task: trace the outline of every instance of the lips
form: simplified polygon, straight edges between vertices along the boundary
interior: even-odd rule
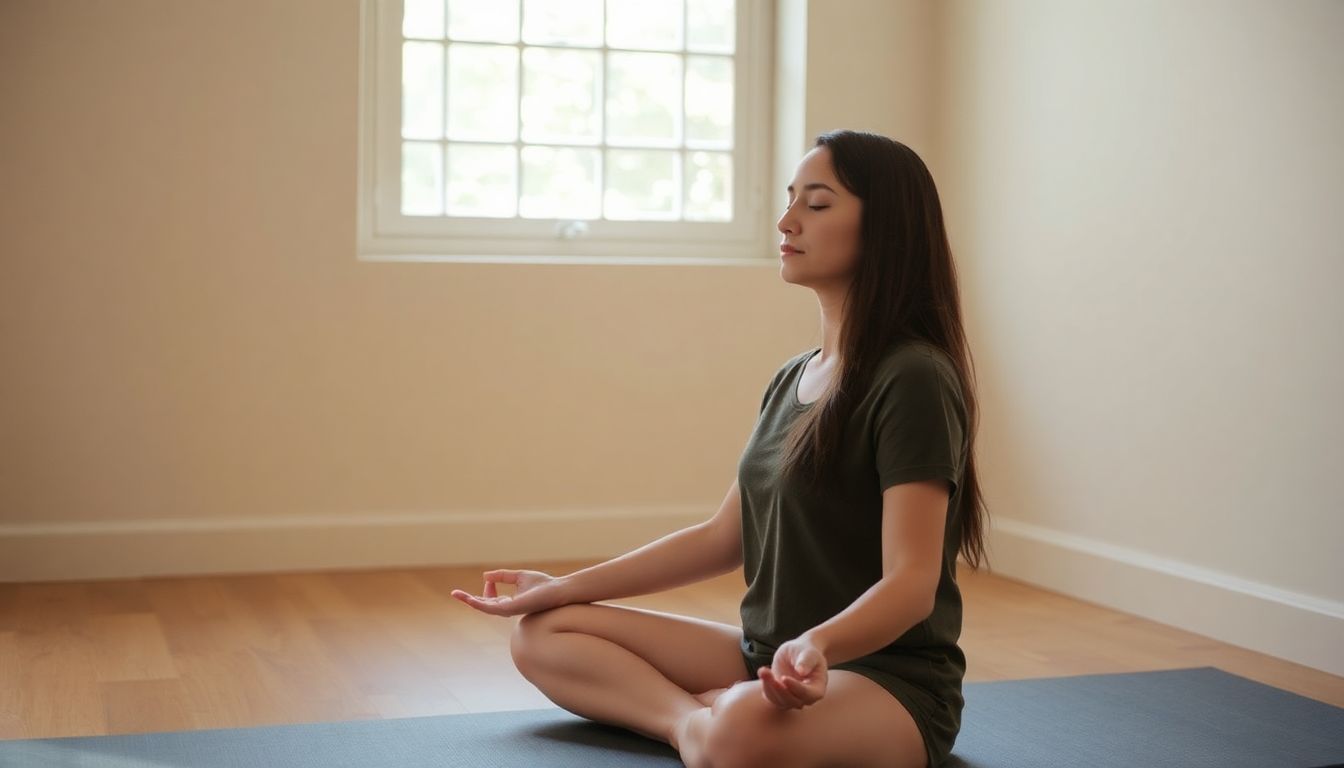
[[[791,246],[787,245],[781,245],[780,249],[782,253],[786,254],[803,253],[803,251],[797,249]]]

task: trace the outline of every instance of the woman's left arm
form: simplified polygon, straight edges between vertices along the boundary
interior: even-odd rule
[[[945,527],[950,487],[945,479],[900,482],[883,491],[882,547],[883,576],[843,611],[778,648],[773,665],[757,671],[765,685],[763,692],[767,699],[784,708],[806,706],[825,696],[825,668],[870,654],[888,645],[932,613],[941,570]],[[822,658],[821,670],[816,669],[818,652]]]

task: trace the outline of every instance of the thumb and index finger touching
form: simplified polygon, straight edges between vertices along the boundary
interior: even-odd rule
[[[483,595],[489,597],[497,597],[496,582],[502,582],[517,585],[519,572],[512,569],[496,569],[484,572],[485,583]]]
[[[807,680],[816,672],[822,661],[814,651],[805,650],[800,653],[791,654],[784,658],[781,671],[786,676],[792,676],[800,681]],[[772,667],[771,671],[778,676],[780,672],[776,672]]]
[[[485,578],[485,588],[481,590],[482,596],[489,597],[499,597],[499,593],[495,588],[495,581],[501,581],[508,582],[508,584],[515,584],[517,577],[507,570],[488,570],[480,575]]]
[[[481,597],[496,598],[502,597],[497,593],[496,582],[503,582],[517,585],[518,571],[511,569],[496,569],[483,572],[484,585]],[[453,596],[470,596],[464,589],[453,590]]]
[[[810,675],[819,665],[822,660],[819,653],[817,651],[809,649],[794,659],[794,668],[805,677]]]

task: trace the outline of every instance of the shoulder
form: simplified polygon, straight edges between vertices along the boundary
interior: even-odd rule
[[[781,366],[781,370],[787,369],[802,362],[815,353],[819,351],[819,348],[813,347],[802,351],[791,357]]]
[[[801,365],[806,359],[817,351],[817,348],[812,348],[798,353],[792,356],[779,365],[773,374],[766,389],[766,398],[767,400],[785,376],[796,367]]]
[[[777,382],[787,373],[804,362],[818,350],[814,347],[800,352],[789,358],[779,365],[772,379],[772,383]]]
[[[879,359],[869,390],[878,409],[915,409],[930,408],[936,405],[945,410],[949,408],[959,412],[965,409],[961,380],[953,359],[945,351],[930,343],[922,341],[906,341],[895,346]]]
[[[893,345],[879,360],[877,366],[877,378],[879,382],[902,377],[908,378],[941,379],[953,383],[959,381],[955,364],[950,355],[932,343],[920,340],[906,340]]]

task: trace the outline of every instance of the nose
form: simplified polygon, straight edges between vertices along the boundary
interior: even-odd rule
[[[796,230],[795,223],[791,217],[791,209],[786,209],[777,222],[777,228],[781,233],[790,234],[794,234]]]

